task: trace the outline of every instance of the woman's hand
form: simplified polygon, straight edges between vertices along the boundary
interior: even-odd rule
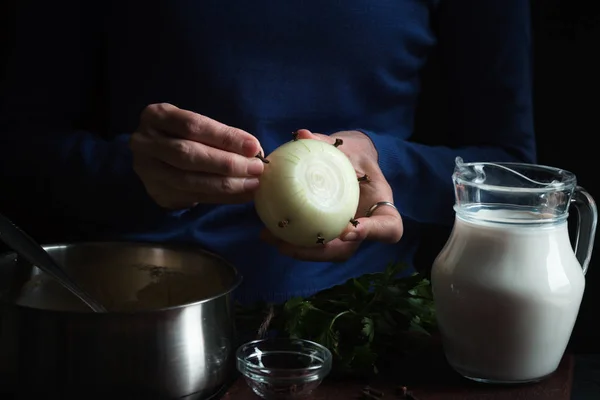
[[[161,206],[170,209],[182,209],[189,208],[199,203],[218,203],[222,204],[248,202],[252,200],[254,191],[259,185],[258,177],[263,173],[263,163],[255,157],[262,150],[258,140],[247,132],[221,123],[204,116],[178,108],[169,104],[154,104],[147,107],[141,115],[139,129],[132,135],[130,144],[134,158],[134,169],[143,182],[149,195]]]
[[[388,205],[381,205],[372,210],[372,216],[367,216],[370,209],[379,202],[386,202],[393,203],[393,193],[378,164],[378,154],[371,141],[365,134],[355,131],[342,131],[329,136],[320,134],[314,134],[307,130],[303,129],[297,132],[299,139],[317,139],[333,144],[338,138],[343,140],[343,144],[337,147],[348,156],[357,173],[357,178],[369,177],[360,183],[360,197],[358,209],[355,218],[360,223],[354,228],[351,224],[338,238],[327,243],[323,246],[306,248],[292,245],[282,241],[274,236],[266,229],[261,233],[261,238],[271,244],[277,246],[280,252],[294,258],[309,261],[343,261],[349,259],[364,240],[371,240],[389,243],[396,243],[401,239],[403,232],[403,226],[401,216],[395,208]]]

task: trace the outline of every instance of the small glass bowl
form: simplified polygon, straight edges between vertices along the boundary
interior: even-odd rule
[[[307,397],[319,386],[323,379],[331,371],[332,361],[332,354],[327,348],[315,342],[297,339],[282,339],[271,338],[249,342],[239,347],[236,353],[236,362],[237,368],[244,377],[250,388],[263,399],[274,400],[302,399]]]

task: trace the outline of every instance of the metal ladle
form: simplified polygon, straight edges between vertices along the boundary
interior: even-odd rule
[[[80,299],[93,311],[97,313],[103,313],[107,312],[106,308],[97,301],[78,285],[38,243],[2,214],[0,214],[0,239],[21,257],[55,279],[59,283]]]

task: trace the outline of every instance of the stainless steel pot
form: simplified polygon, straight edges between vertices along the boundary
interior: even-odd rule
[[[234,351],[236,346],[233,307],[231,293],[241,282],[241,277],[235,268],[217,256],[195,248],[138,243],[110,243],[57,244],[44,247],[87,290],[105,304],[110,312],[106,314],[91,313],[80,301],[36,268],[22,263],[11,253],[0,256],[0,373],[2,387],[26,399],[39,394],[84,399],[138,398],[151,399],[206,398],[217,391],[232,376]]]

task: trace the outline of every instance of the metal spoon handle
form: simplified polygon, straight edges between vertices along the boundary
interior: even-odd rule
[[[79,285],[74,282],[54,260],[40,245],[5,216],[0,213],[0,239],[19,255],[33,265],[38,267],[46,273],[50,275],[84,302],[95,312],[106,312],[106,309],[83,290]]]

